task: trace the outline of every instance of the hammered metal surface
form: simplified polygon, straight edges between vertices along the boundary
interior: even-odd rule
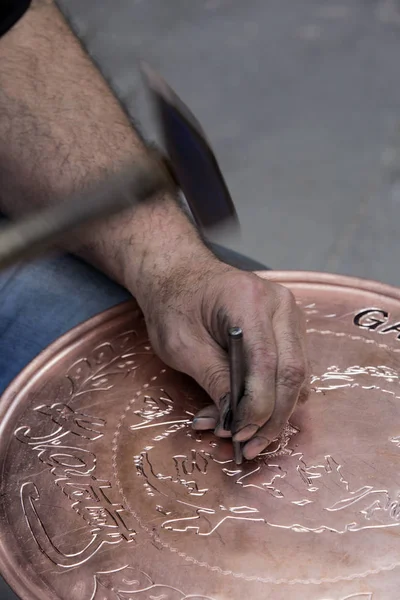
[[[230,442],[192,431],[189,424],[194,413],[208,398],[191,380],[169,369],[155,357],[148,342],[144,322],[134,302],[99,315],[60,339],[35,360],[6,391],[0,402],[1,511],[0,532],[0,560],[2,573],[23,599],[58,600],[238,600],[244,597],[267,600],[398,600],[400,584],[400,394],[399,382],[400,336],[400,290],[353,279],[301,273],[263,273],[290,286],[307,315],[309,347],[312,361],[312,392],[308,403],[297,409],[280,438],[258,459],[236,467]]]

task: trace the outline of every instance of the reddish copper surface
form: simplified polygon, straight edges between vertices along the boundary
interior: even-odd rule
[[[359,280],[304,273],[262,273],[289,286],[306,312],[313,375],[311,400],[296,411],[282,436],[258,459],[236,467],[232,459],[232,445],[209,434],[194,434],[189,426],[193,414],[206,400],[204,393],[186,378],[165,367],[152,353],[141,316],[134,303],[108,311],[67,334],[38,357],[7,390],[0,402],[1,517],[0,526],[0,567],[4,575],[23,600],[184,600],[238,600],[242,598],[281,600],[398,600],[400,585],[400,405],[399,370],[400,290]]]

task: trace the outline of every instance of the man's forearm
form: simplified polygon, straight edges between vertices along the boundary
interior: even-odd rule
[[[84,187],[99,177],[117,170],[128,162],[143,158],[146,149],[117,100],[72,33],[55,5],[50,0],[34,0],[31,8],[16,26],[0,40],[0,205],[7,214],[22,214],[41,204],[56,202],[70,192]],[[173,198],[165,197],[131,210],[121,215],[81,230],[69,238],[66,247],[92,262],[122,284],[127,285],[127,276],[133,293],[144,267],[157,272],[170,268],[175,259],[174,249],[181,245],[183,254],[205,250],[192,225]]]

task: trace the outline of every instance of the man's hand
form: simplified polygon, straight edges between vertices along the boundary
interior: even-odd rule
[[[243,328],[246,366],[246,382],[245,393],[239,405],[237,421],[233,425],[234,441],[247,442],[242,451],[247,459],[253,458],[266,448],[279,434],[301,398],[307,396],[307,365],[303,317],[290,291],[282,286],[228,266],[211,256],[199,257],[184,261],[165,277],[160,276],[140,287],[139,299],[145,315],[151,341],[156,352],[167,364],[193,377],[208,393],[215,404],[200,411],[194,420],[193,427],[198,430],[215,429],[217,435],[230,436],[225,423],[229,406],[229,367],[227,349],[227,331],[230,326],[237,325]]]

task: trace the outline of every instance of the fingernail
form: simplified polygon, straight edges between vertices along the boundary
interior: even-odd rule
[[[271,442],[265,438],[259,437],[256,436],[252,439],[244,446],[243,450],[243,454],[246,459],[251,460],[260,454]]]
[[[236,441],[241,442],[249,440],[259,429],[260,428],[256,425],[251,424],[251,425],[246,426],[240,430],[236,432],[233,438],[233,441]]]
[[[216,426],[216,419],[213,417],[202,416],[200,417],[195,417],[192,422],[192,428],[199,431],[204,430],[210,430],[215,428]]]

